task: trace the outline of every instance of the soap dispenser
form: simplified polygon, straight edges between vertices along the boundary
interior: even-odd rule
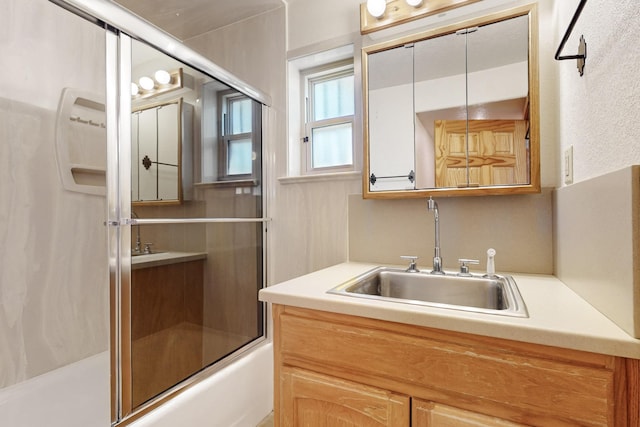
[[[489,278],[495,278],[497,277],[495,273],[495,263],[494,258],[496,254],[496,253],[495,249],[491,248],[487,250],[487,265],[486,269],[487,271],[484,277]]]

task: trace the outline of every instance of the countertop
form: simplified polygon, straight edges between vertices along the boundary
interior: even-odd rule
[[[527,307],[529,318],[523,318],[468,312],[460,310],[412,305],[403,303],[370,300],[340,295],[326,294],[328,290],[377,266],[373,264],[346,262],[260,290],[259,299],[266,302],[377,319],[467,333],[611,355],[640,359],[640,340],[634,339],[555,277],[548,275],[521,274],[507,273],[514,278]]]
[[[197,260],[206,259],[208,253],[204,252],[185,252],[167,251],[165,252],[159,252],[134,256],[131,259],[131,266],[132,270],[159,266],[192,261]]]

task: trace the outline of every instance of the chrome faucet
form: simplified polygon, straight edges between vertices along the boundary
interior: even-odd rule
[[[142,253],[142,248],[140,230],[140,226],[139,224],[135,224],[137,231],[136,244],[134,250],[133,248],[133,253],[138,254]],[[132,218],[133,217],[139,219],[139,217],[133,210],[131,213]]]
[[[435,200],[430,197],[428,200],[428,211],[434,212],[435,234],[435,247],[433,261],[433,270],[430,272],[433,274],[444,274],[442,267],[442,260],[440,254],[440,247],[439,224],[439,215],[438,206]]]

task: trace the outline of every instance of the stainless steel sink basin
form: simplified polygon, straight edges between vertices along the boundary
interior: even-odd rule
[[[330,290],[329,293],[355,297],[469,311],[519,317],[528,317],[526,307],[515,282],[511,276],[498,275],[493,278],[487,278],[480,275],[460,276],[454,273],[448,273],[444,275],[431,274],[427,272],[409,273],[401,269],[378,267]]]

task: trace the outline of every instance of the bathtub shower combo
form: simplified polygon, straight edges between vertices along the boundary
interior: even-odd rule
[[[103,426],[125,422],[135,425],[171,425],[177,421],[194,424],[255,425],[271,407],[271,355],[265,339],[265,307],[256,298],[265,281],[265,191],[262,165],[263,125],[270,98],[114,3],[103,0],[9,0],[12,4],[0,21],[16,37],[0,44],[15,60],[8,68],[20,77],[0,98],[0,121],[8,133],[0,158],[0,190],[7,201],[0,209],[3,241],[0,298],[0,418],[16,426],[40,425]],[[48,73],[44,87],[34,87],[32,73],[46,69]],[[35,40],[24,53],[18,40]]]

